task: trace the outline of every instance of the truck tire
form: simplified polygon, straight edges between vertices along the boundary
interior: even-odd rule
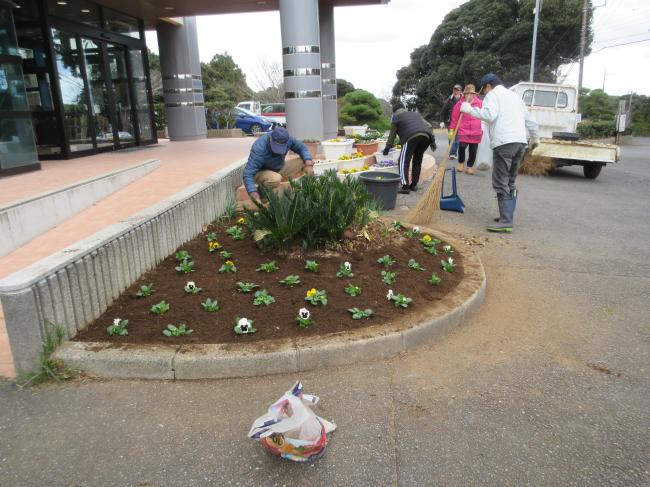
[[[600,173],[602,169],[603,165],[601,164],[587,164],[583,165],[583,173],[585,178],[590,179],[596,179]]]
[[[576,141],[580,139],[580,134],[576,133],[566,132],[552,132],[552,139],[559,140],[572,141]]]

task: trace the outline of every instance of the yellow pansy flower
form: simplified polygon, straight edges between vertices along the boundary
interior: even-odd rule
[[[240,225],[245,223],[245,219],[242,217],[240,217],[237,222],[239,225],[240,223]]]
[[[307,297],[312,297],[316,294],[317,290],[315,288],[311,288],[313,289],[308,290],[306,294]]]

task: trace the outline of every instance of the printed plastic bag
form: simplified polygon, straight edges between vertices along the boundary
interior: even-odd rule
[[[484,171],[489,169],[493,166],[492,154],[492,150],[490,146],[490,142],[487,124],[484,122],[482,122],[482,126],[483,132],[482,138],[477,150],[476,166],[478,170]]]
[[[268,412],[254,421],[248,436],[259,441],[264,448],[273,454],[289,460],[300,462],[315,460],[324,454],[325,449],[328,439],[327,435],[336,429],[336,425],[316,415],[309,407],[317,404],[319,397],[311,395],[303,394],[303,387],[301,381],[297,383],[277,401],[268,408]]]

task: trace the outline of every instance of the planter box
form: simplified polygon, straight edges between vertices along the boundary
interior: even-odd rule
[[[376,152],[378,151],[379,142],[377,140],[376,142],[364,143],[356,143],[355,147],[356,147],[357,150],[365,155],[372,155]]]
[[[332,161],[316,162],[315,160],[314,169],[314,175],[319,176],[323,174],[328,170],[337,170],[338,166],[338,161]]]
[[[338,164],[338,170],[341,171],[347,169],[361,169],[364,165],[365,161],[365,157],[354,158],[356,159],[344,160],[340,160],[336,161]]]
[[[207,138],[227,138],[240,137],[244,137],[245,135],[241,129],[236,128],[234,129],[211,129],[207,130]]]
[[[345,135],[365,135],[366,132],[368,127],[369,126],[366,125],[362,126],[344,126],[344,129]]]
[[[352,148],[354,143],[354,139],[338,139],[341,141],[324,141],[320,143],[324,153],[325,159],[332,160],[338,160],[340,157],[345,155],[350,156],[352,153]]]

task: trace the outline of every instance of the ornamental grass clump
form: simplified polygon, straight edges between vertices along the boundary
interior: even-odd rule
[[[153,292],[153,283],[151,283],[147,285],[142,285],[139,290],[136,294],[136,298],[141,298],[150,296]]]
[[[259,191],[268,202],[264,204],[255,202],[257,208],[244,210],[249,227],[258,243],[263,247],[285,250],[297,243],[306,249],[318,248],[328,244],[336,244],[346,229],[364,227],[377,216],[377,204],[370,196],[362,181],[350,178],[340,181],[334,171],[328,171],[320,177],[305,176],[297,180],[290,181],[290,187],[279,194],[262,186]]]

